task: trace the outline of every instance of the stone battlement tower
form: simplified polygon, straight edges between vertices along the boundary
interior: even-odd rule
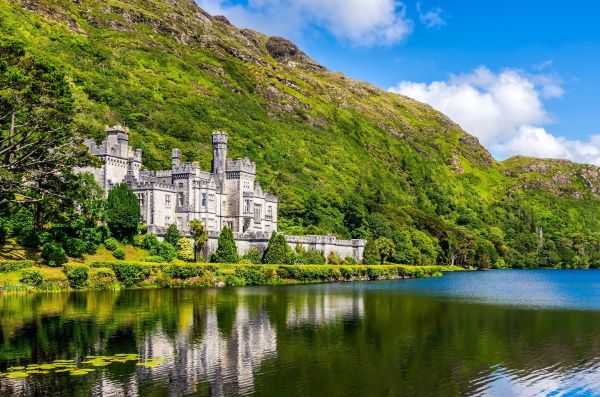
[[[211,172],[215,175],[220,189],[222,190],[224,185],[226,169],[227,151],[228,135],[224,132],[217,131],[212,134],[213,151],[212,168]]]

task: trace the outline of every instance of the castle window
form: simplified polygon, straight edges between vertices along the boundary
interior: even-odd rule
[[[171,197],[170,195],[166,195],[165,198],[165,206],[166,208],[170,208],[171,206]]]
[[[180,230],[182,227],[182,219],[183,218],[179,217],[177,219],[177,226]]]
[[[209,197],[209,207],[212,209],[214,209],[215,205],[215,196],[212,194],[210,194]]]
[[[138,194],[139,207],[140,206],[142,209],[144,206],[144,194]]]
[[[260,204],[256,204],[254,207],[254,222],[259,223],[261,222],[262,216],[262,207]]]
[[[170,224],[170,218],[171,217],[167,216],[165,218],[165,226],[171,225]]]
[[[179,193],[178,196],[178,204],[181,208],[184,204],[184,195],[183,193]]]
[[[266,219],[268,220],[272,220],[273,218],[273,211],[272,206],[268,206],[267,209]]]
[[[179,183],[179,188],[183,188],[184,187],[184,183]]]
[[[245,202],[244,211],[245,213],[249,213],[251,212],[252,200],[246,199]]]
[[[207,195],[206,193],[202,193],[201,200],[201,205],[202,207],[206,207],[207,203]]]

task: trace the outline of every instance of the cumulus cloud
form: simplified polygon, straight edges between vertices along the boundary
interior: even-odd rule
[[[451,76],[447,81],[436,81],[429,83],[403,81],[389,91],[408,96],[430,105],[446,114],[460,125],[468,132],[474,135],[497,156],[501,158],[519,154],[542,157],[562,158],[600,165],[600,136],[593,136],[584,141],[568,139],[548,132],[545,127],[552,123],[552,118],[544,104],[545,99],[561,97],[564,93],[559,78],[550,74],[532,74],[514,69],[506,69],[496,73],[482,66],[469,73]]]
[[[440,27],[446,25],[446,21],[443,17],[443,10],[438,7],[425,11],[422,8],[421,4],[417,2],[417,11],[419,14],[419,18],[422,24],[429,28]]]
[[[388,45],[400,42],[411,34],[413,25],[411,21],[407,18],[404,5],[396,0],[250,0],[243,5],[231,3],[227,0],[196,0],[200,6],[213,15],[224,15],[237,25],[254,29],[271,35],[296,36],[306,30],[316,26],[325,29],[338,38],[359,45],[367,46],[382,45]]]

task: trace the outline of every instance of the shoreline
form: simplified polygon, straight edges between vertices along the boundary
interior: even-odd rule
[[[214,287],[269,285],[284,285],[384,280],[438,277],[445,271],[461,271],[467,270],[456,266],[374,265],[297,265],[215,264],[193,263],[184,264],[117,261],[105,262],[95,262],[88,265],[71,263],[58,267],[41,266],[27,261],[1,261],[0,266],[0,295],[28,293],[118,289],[169,288]]]

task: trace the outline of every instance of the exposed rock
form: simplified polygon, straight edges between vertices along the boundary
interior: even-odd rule
[[[221,15],[215,15],[217,16],[213,16],[213,20],[215,20],[231,26],[231,24],[230,22],[225,16]]]
[[[292,63],[295,64],[299,63],[304,65],[321,69],[325,69],[324,67],[318,64],[309,57],[290,41],[281,37],[269,37],[266,46],[268,53],[275,59],[283,63],[288,64]]]

